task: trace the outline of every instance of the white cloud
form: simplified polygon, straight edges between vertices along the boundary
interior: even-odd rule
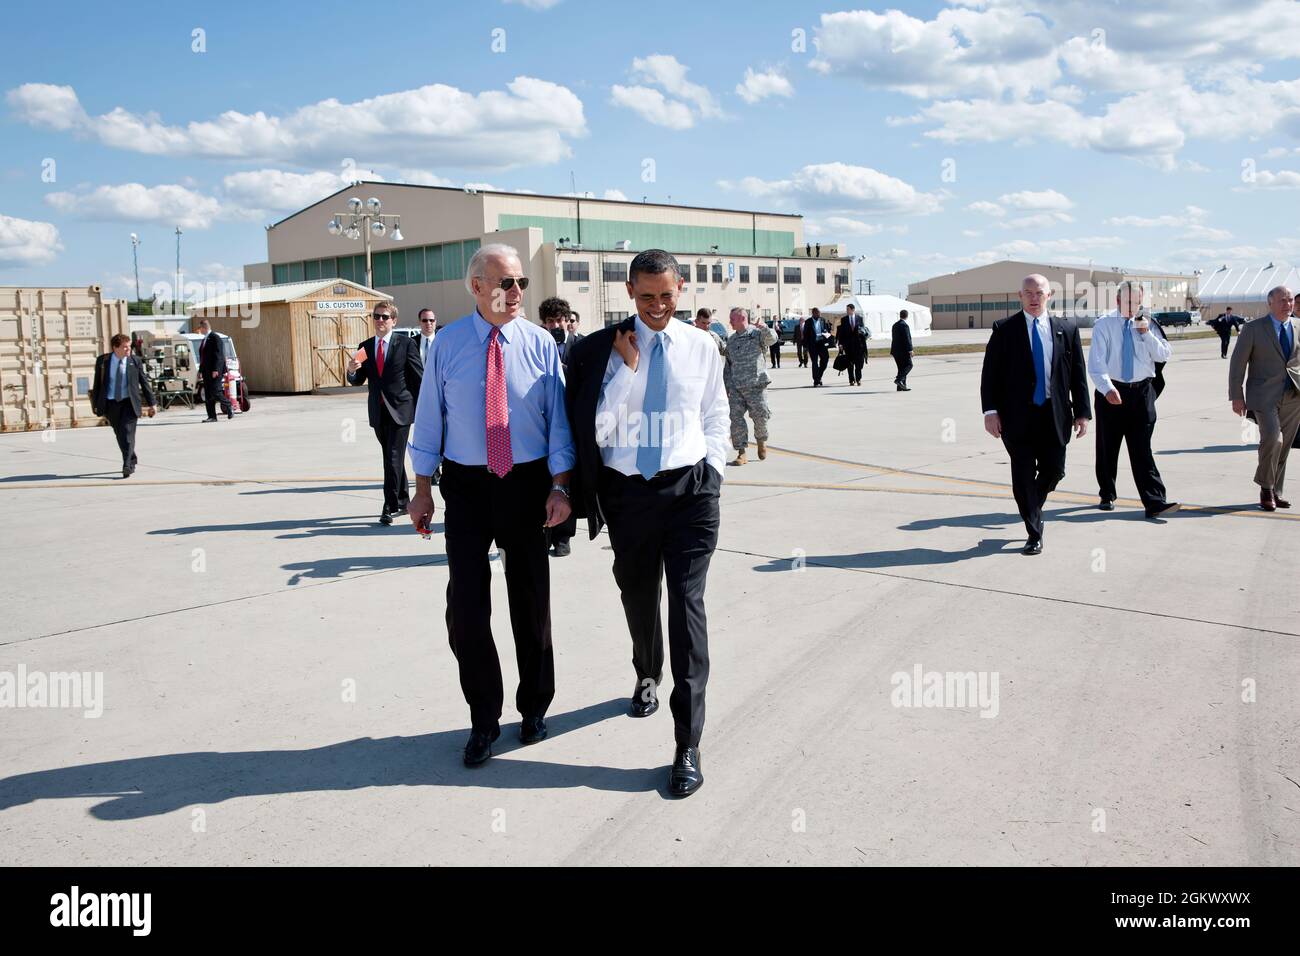
[[[746,103],[753,104],[771,96],[790,97],[794,94],[793,86],[785,76],[772,68],[759,74],[747,66],[743,80],[736,86],[735,91]]]
[[[559,4],[560,0],[504,0],[505,3],[519,5],[535,11],[544,11],[550,9]]]
[[[1014,209],[1041,211],[1060,211],[1069,209],[1073,207],[1073,202],[1066,196],[1052,189],[1038,191],[1022,191],[1005,194],[998,198],[1001,203]]]
[[[831,215],[821,219],[805,219],[805,232],[810,235],[827,237],[850,236],[868,236],[878,234],[884,230],[884,226],[879,224],[866,222],[848,217]]]
[[[1208,214],[1207,210],[1189,204],[1181,214],[1169,214],[1153,217],[1131,215],[1107,218],[1104,224],[1134,228],[1158,228],[1177,231],[1174,238],[1210,241],[1221,241],[1233,238],[1230,231],[1206,225],[1203,221]]]
[[[384,178],[371,171],[359,172],[355,170],[342,172],[318,171],[307,173],[296,173],[275,169],[263,169],[225,175],[223,182],[224,193],[234,204],[245,209],[261,211],[299,210],[326,197],[358,180],[375,180]]]
[[[397,182],[431,186],[443,186],[447,187],[456,186],[454,181],[422,169],[408,168],[398,168],[395,177]],[[372,174],[361,177],[366,179],[385,178],[376,174]]]
[[[601,198],[608,200],[623,201],[628,201],[628,197],[620,190],[616,189],[605,189]]]
[[[639,83],[646,83],[662,87],[666,92],[694,105],[700,116],[707,118],[718,118],[724,115],[713,94],[704,86],[690,82],[685,78],[689,69],[672,55],[655,54],[644,58],[638,57],[633,60],[631,72],[632,81]]]
[[[1067,213],[1059,211],[1052,211],[1023,216],[999,222],[997,226],[1007,229],[1029,230],[1047,228],[1074,221],[1073,217]]]
[[[966,208],[971,211],[988,215],[1000,217],[1005,215],[1005,209],[996,203],[982,200],[969,204]]]
[[[804,166],[787,180],[765,181],[757,177],[746,177],[739,182],[738,187],[753,196],[769,198],[785,204],[808,208],[833,210],[837,212],[927,214],[941,211],[943,194],[921,192],[908,183],[871,168],[835,162]],[[721,181],[723,188],[733,188],[733,183]]]
[[[614,104],[631,109],[648,122],[656,125],[679,130],[688,129],[694,126],[695,118],[689,107],[685,103],[668,99],[658,90],[643,86],[633,86],[627,87],[616,84],[611,87],[611,99]]]
[[[63,249],[58,230],[52,223],[28,220],[0,214],[0,267],[41,265],[53,261]]]
[[[337,157],[344,146],[353,155],[381,155],[390,161],[498,168],[549,163],[571,156],[568,140],[587,134],[582,102],[565,86],[521,75],[508,83],[505,89],[472,94],[441,83],[346,103],[327,98],[283,116],[227,110],[214,119],[169,126],[154,114],[136,114],[119,107],[97,117],[85,113],[72,87],[29,83],[8,91],[7,99],[17,118],[36,127],[77,132],[115,148],[160,156],[266,160],[309,163]]]
[[[1300,189],[1300,172],[1289,170],[1283,170],[1275,172],[1267,170],[1259,170],[1254,175],[1254,181],[1245,186],[1238,187],[1233,191],[1248,191],[1254,189],[1281,190]]]
[[[894,90],[922,98],[974,92],[994,97],[1007,93],[1021,97],[1051,87],[1060,76],[1052,39],[1044,20],[1013,9],[984,9],[942,9],[933,20],[922,20],[892,8],[883,14],[861,10],[822,14],[816,36],[817,55],[810,64],[818,72],[855,77],[870,86]]]
[[[679,130],[692,128],[699,118],[721,118],[725,115],[711,92],[705,87],[686,80],[688,68],[670,55],[657,54],[646,57],[638,57],[633,60],[630,73],[634,86],[616,84],[611,87],[611,102],[632,110],[652,124]]]
[[[223,214],[222,205],[215,199],[176,184],[166,184],[149,187],[139,183],[128,183],[117,185],[102,185],[89,191],[49,193],[45,201],[64,214],[85,220],[175,225],[188,229],[207,229]]]

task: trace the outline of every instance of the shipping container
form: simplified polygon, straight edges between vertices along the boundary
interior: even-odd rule
[[[75,288],[32,288],[0,286],[0,432],[24,431],[100,424],[101,420],[91,409],[90,393],[97,356],[108,352],[113,334],[128,332],[127,301],[103,298],[100,285]]]

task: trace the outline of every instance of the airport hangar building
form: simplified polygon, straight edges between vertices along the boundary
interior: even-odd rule
[[[467,260],[484,243],[501,242],[518,249],[531,284],[525,299],[525,313],[536,321],[536,307],[545,297],[560,296],[580,313],[580,332],[591,332],[630,315],[631,304],[624,285],[631,260],[641,249],[661,248],[675,254],[687,282],[679,302],[678,317],[692,317],[701,306],[716,312],[740,305],[760,319],[802,315],[850,290],[850,261],[834,243],[805,243],[801,215],[378,182],[360,181],[266,228],[268,261],[244,266],[245,281],[265,285],[341,277],[390,295],[399,307],[399,326],[416,326],[418,309],[434,308],[441,326],[471,312],[474,306],[463,282]],[[335,216],[349,223],[349,199],[364,203],[375,197],[386,216],[400,216],[401,240],[394,240],[392,228],[372,239],[372,280],[367,283],[362,241],[331,234],[328,226]]]
[[[990,327],[996,321],[1020,310],[1018,295],[1024,277],[1036,273],[1046,277],[1053,288],[1052,311],[1070,313],[1083,327],[1090,327],[1098,315],[1115,308],[1113,290],[1123,281],[1135,281],[1145,287],[1144,305],[1152,312],[1192,310],[1199,307],[1198,274],[1170,273],[1148,270],[1131,270],[1120,267],[1096,268],[1089,265],[1060,265],[1007,260],[943,275],[909,284],[907,299],[931,308],[933,329],[970,329]],[[1107,291],[1099,298],[1094,291],[1099,288]]]

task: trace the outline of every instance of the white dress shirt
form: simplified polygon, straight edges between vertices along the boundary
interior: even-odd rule
[[[1115,309],[1099,317],[1094,325],[1087,360],[1088,374],[1098,392],[1104,396],[1112,390],[1115,382],[1123,382],[1124,327],[1128,321]],[[1145,334],[1139,334],[1135,328],[1132,335],[1134,345],[1133,382],[1139,382],[1154,376],[1156,362],[1167,362],[1172,354],[1171,345],[1150,327]]]
[[[729,405],[723,380],[723,360],[710,334],[673,318],[662,333],[668,388],[663,431],[661,471],[694,465],[704,458],[722,477],[730,445]],[[635,372],[628,367],[617,350],[611,349],[597,408],[597,441],[605,465],[629,476],[638,475],[637,460],[642,413],[655,334],[638,316],[634,319],[639,358]]]
[[[428,354],[432,347],[435,337],[434,335],[424,335],[421,331],[419,346],[422,364],[428,365]]]

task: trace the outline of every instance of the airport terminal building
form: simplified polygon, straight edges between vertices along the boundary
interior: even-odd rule
[[[717,311],[741,305],[761,319],[806,314],[811,307],[825,305],[850,288],[850,261],[834,243],[806,243],[800,215],[364,181],[347,187],[267,228],[267,261],[245,266],[245,281],[265,285],[339,278],[367,286],[393,298],[400,310],[400,326],[414,326],[418,308],[432,307],[442,325],[470,312],[474,306],[462,280],[468,259],[483,243],[502,242],[518,249],[531,284],[525,300],[530,316],[544,298],[559,295],[580,313],[580,330],[590,332],[628,316],[631,305],[624,284],[631,259],[644,248],[663,248],[677,256],[686,284],[679,303],[679,317],[692,316],[701,306]],[[372,279],[367,281],[362,241],[329,232],[335,215],[349,222],[349,199],[367,203],[372,197],[380,201],[382,214],[400,216],[401,240],[394,240],[392,228],[372,239]]]
[[[909,285],[908,300],[930,307],[934,329],[965,329],[988,328],[997,320],[1013,314],[1020,309],[1018,294],[1024,276],[1037,273],[1047,277],[1053,289],[1052,310],[1069,314],[1085,326],[1091,326],[1098,315],[1115,308],[1113,290],[1123,281],[1135,281],[1146,288],[1144,303],[1152,312],[1191,310],[1198,307],[1198,276],[1193,274],[1111,268],[1095,268],[1088,265],[1057,265],[1006,260],[927,279]]]

